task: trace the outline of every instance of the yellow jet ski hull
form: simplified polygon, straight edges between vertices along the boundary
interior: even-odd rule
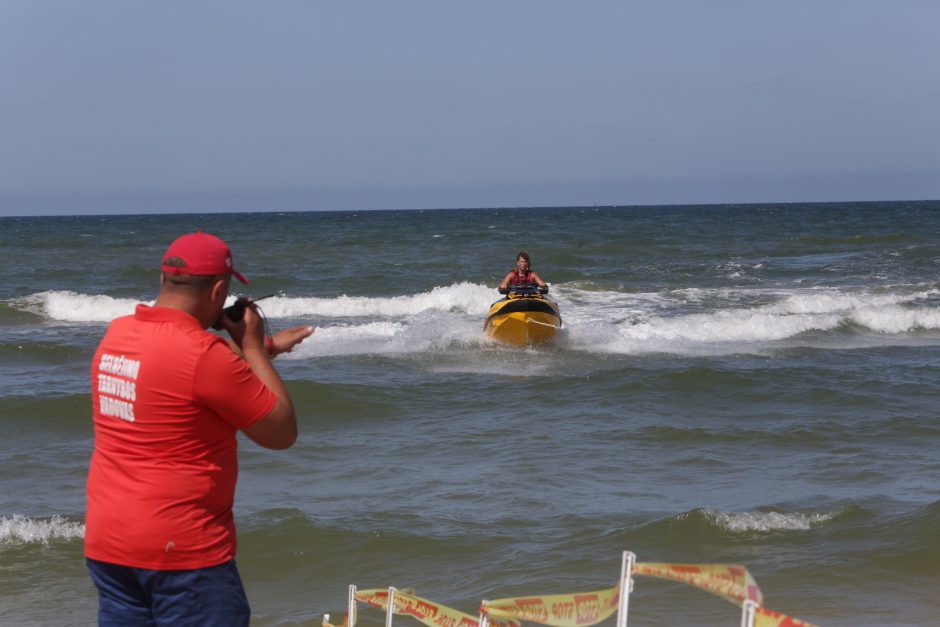
[[[511,294],[507,297],[493,303],[488,312],[484,327],[485,333],[490,337],[504,343],[520,347],[548,341],[555,337],[561,328],[562,320],[557,304],[553,301],[541,295],[524,295]]]

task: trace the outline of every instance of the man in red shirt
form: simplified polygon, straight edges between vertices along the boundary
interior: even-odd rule
[[[113,320],[92,361],[92,388],[95,446],[88,475],[85,553],[91,576],[99,591],[99,625],[248,625],[250,610],[235,563],[236,535],[232,510],[237,474],[237,430],[260,445],[272,449],[288,449],[298,437],[293,401],[269,358],[288,351],[313,332],[313,327],[296,327],[265,338],[263,320],[251,304],[240,321],[235,323],[222,314],[232,276],[246,284],[246,278],[235,270],[228,245],[215,236],[200,232],[182,236],[172,243],[163,259],[159,294],[154,306],[138,305],[134,315]],[[231,338],[231,343],[205,329],[220,320]]]

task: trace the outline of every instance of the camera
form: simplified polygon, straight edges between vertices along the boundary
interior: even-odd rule
[[[240,322],[244,317],[246,307],[250,304],[269,297],[273,296],[273,293],[265,296],[254,298],[242,295],[237,297],[235,302],[231,305],[224,308],[222,314],[233,322]],[[217,330],[225,329],[221,318],[211,326]]]

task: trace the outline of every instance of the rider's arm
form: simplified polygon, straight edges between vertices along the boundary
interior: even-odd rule
[[[502,290],[508,288],[509,285],[513,277],[513,272],[509,271],[506,275],[500,284],[498,289]]]

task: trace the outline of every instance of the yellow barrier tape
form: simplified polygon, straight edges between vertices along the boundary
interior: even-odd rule
[[[754,627],[816,627],[810,623],[758,606],[755,610],[755,618]]]
[[[583,627],[597,624],[610,616],[617,611],[619,602],[619,585],[614,588],[584,593],[508,598],[484,602],[480,611],[490,617],[512,619],[538,623],[555,627]]]
[[[394,614],[411,616],[429,627],[480,627],[478,618],[432,601],[404,592],[396,590],[394,597]],[[372,590],[357,590],[355,597],[357,601],[364,602],[384,610],[388,608],[388,589],[374,589]],[[519,622],[508,620],[506,621],[497,621],[490,623],[495,627],[520,627]]]
[[[760,605],[762,601],[762,594],[754,579],[744,566],[723,564],[679,564],[657,563],[635,563],[632,572],[637,575],[651,576],[690,584],[722,597],[738,605],[749,599]]]
[[[554,627],[589,627],[606,619],[617,611],[620,599],[620,583],[612,588],[591,592],[506,598],[483,602],[480,612],[487,616],[492,627],[521,627],[519,621],[533,622]],[[689,584],[722,597],[738,605],[749,599],[758,605],[755,609],[755,627],[816,627],[810,623],[762,607],[763,595],[752,576],[744,566],[731,564],[634,563],[632,575],[650,576]],[[478,618],[406,592],[396,590],[394,614],[411,616],[429,627],[479,627]],[[387,611],[389,593],[387,589],[356,590],[355,599]],[[340,626],[334,626],[324,619],[322,627],[350,627],[347,615]],[[355,627],[355,616],[351,624]]]

